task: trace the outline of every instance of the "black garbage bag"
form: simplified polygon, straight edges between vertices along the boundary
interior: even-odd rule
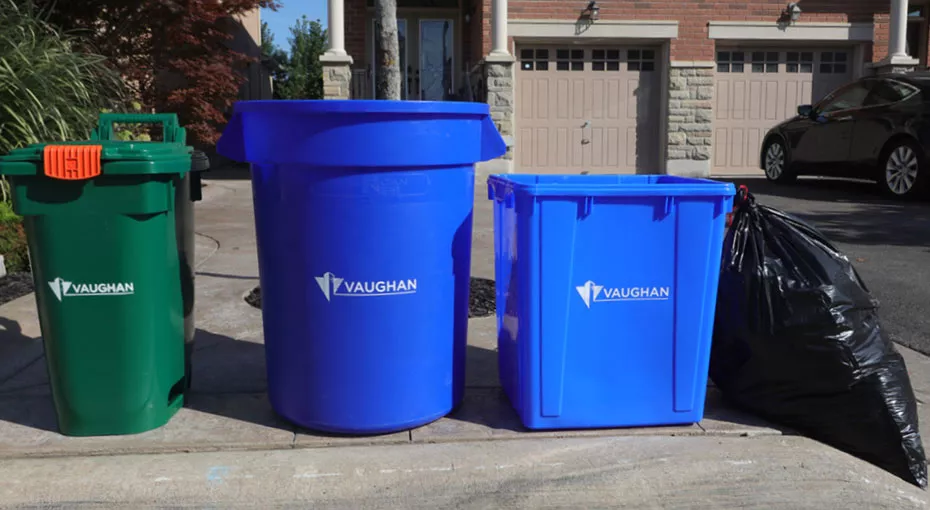
[[[876,465],[920,487],[927,487],[926,459],[918,428],[917,405],[903,358],[883,330],[877,314],[878,305],[847,258],[813,227],[783,212],[757,204],[751,194],[741,189],[724,244],[709,376],[729,402],[776,423],[780,423]]]

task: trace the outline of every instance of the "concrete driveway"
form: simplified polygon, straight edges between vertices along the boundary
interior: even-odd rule
[[[872,182],[814,178],[802,179],[793,185],[778,185],[767,182],[763,177],[720,179],[747,185],[759,203],[774,207],[801,217],[820,229],[849,257],[872,292],[881,302],[880,317],[895,341],[925,354],[930,354],[930,315],[927,311],[930,304],[930,202],[904,202],[886,199]]]

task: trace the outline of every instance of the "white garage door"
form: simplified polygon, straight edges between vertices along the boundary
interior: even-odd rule
[[[833,90],[852,79],[852,51],[848,49],[747,49],[718,50],[716,55],[714,147],[713,165],[715,173],[722,174],[760,173],[759,158],[762,140],[769,129],[780,122],[795,115],[798,105],[815,102]]]
[[[657,49],[648,47],[591,47],[525,46],[518,49],[520,64],[516,79],[515,158],[518,171],[529,173],[656,173],[658,169],[660,117],[659,113],[660,79],[661,75]]]

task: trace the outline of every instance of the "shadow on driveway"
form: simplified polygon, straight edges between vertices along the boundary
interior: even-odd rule
[[[763,178],[721,178],[720,180],[747,186],[759,203],[783,210],[812,223],[833,241],[851,244],[923,247],[930,247],[930,207],[926,201],[901,201],[885,198],[874,183],[862,181],[833,179],[802,179],[792,185],[780,185],[769,182]]]

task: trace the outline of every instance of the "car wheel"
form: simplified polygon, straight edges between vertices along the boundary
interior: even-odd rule
[[[927,170],[926,165],[919,146],[910,140],[904,140],[892,144],[885,152],[879,168],[879,182],[884,191],[889,195],[901,198],[910,198],[919,195],[923,188],[925,179],[924,174]]]
[[[771,181],[781,183],[787,183],[796,180],[796,175],[790,169],[790,163],[786,149],[783,141],[777,138],[768,142],[764,150],[763,167],[766,178]]]

